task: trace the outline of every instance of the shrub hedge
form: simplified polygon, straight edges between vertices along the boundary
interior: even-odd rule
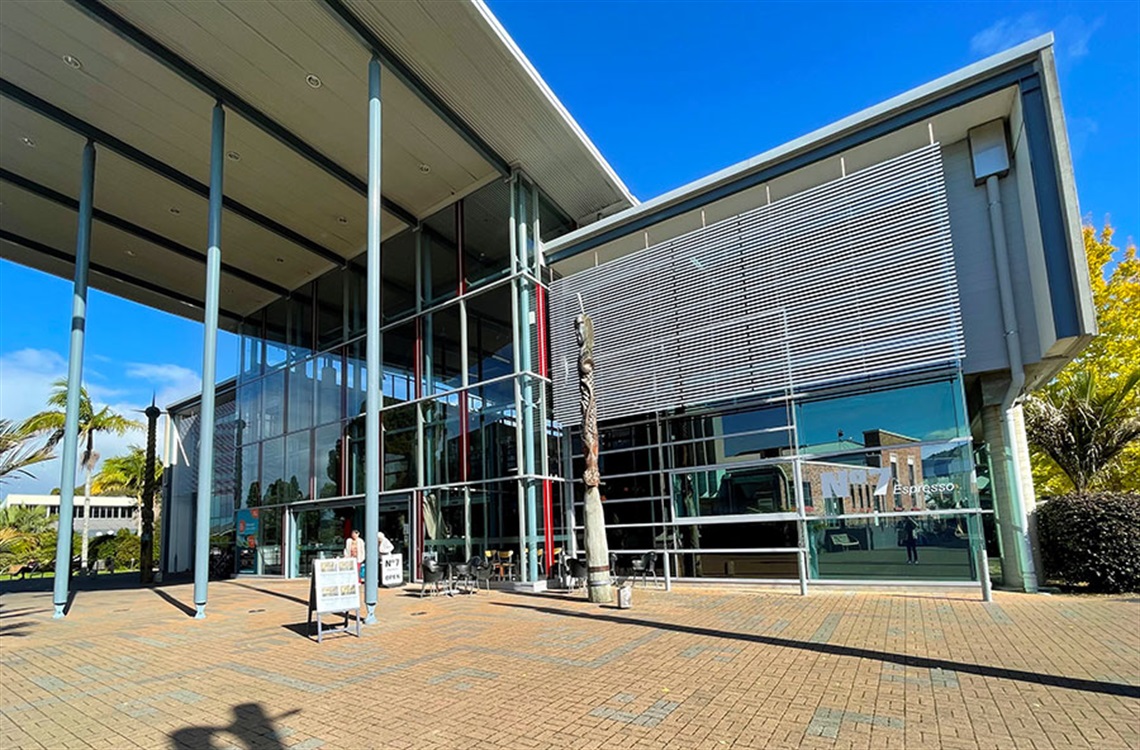
[[[1038,506],[1036,516],[1042,559],[1046,577],[1073,585],[1087,584],[1089,592],[1116,593],[1140,591],[1140,494],[1099,493],[1084,496],[1070,495],[1052,498]]]

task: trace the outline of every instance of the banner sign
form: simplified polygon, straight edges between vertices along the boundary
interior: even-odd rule
[[[319,613],[345,612],[360,608],[359,580],[357,564],[354,558],[334,558],[313,560],[312,611]]]
[[[398,587],[404,584],[403,560],[401,554],[388,554],[381,556],[381,585],[385,587]]]

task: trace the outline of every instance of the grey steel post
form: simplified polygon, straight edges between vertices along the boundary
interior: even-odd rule
[[[93,142],[88,140],[83,151],[76,249],[64,433],[60,488],[60,504],[53,599],[54,607],[53,618],[63,618],[68,598],[73,522],[75,477],[78,449],[79,414],[86,318],[87,294],[96,153]]]
[[[365,539],[367,555],[365,582],[366,624],[376,623],[375,611],[378,595],[379,554],[378,545],[379,521],[380,465],[381,351],[381,166],[381,64],[374,56],[369,63],[368,206],[367,219],[367,283],[366,360],[367,389],[365,423],[366,428]]]
[[[197,619],[205,618],[209,568],[210,515],[213,491],[213,478],[216,377],[216,357],[221,263],[221,231],[223,199],[225,112],[219,101],[213,109],[212,123],[208,220],[208,239],[205,300],[201,407],[199,423],[199,457],[196,518],[196,534],[194,564],[194,599]]]

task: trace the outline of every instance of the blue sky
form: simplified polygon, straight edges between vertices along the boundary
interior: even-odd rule
[[[1120,246],[1140,230],[1140,3],[895,3],[865,4],[577,2],[567,3],[490,0],[489,5],[544,78],[638,198],[648,199],[785,142],[1046,31],[1054,30],[1064,105],[1071,141],[1082,214],[1098,225],[1110,214]],[[201,360],[201,326],[93,290],[90,296],[85,380],[95,399],[126,412],[146,406],[154,392],[162,404],[197,391]],[[0,416],[19,419],[42,407],[52,380],[66,373],[71,283],[0,260]],[[44,492],[59,483],[55,464],[38,471],[39,479],[6,483],[0,492]],[[237,372],[237,342],[226,334],[220,341],[219,378]],[[135,434],[96,446],[104,456],[114,455],[142,437]]]

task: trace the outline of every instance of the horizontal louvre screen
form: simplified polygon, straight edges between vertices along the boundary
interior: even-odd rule
[[[950,363],[965,356],[940,148],[935,144],[551,283],[550,309],[555,418],[566,424],[580,423],[574,318],[580,312],[578,296],[595,322],[595,376],[599,420],[756,394],[769,394]]]

